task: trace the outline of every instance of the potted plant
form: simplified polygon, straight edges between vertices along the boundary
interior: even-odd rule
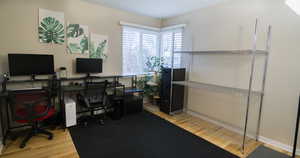
[[[145,97],[152,103],[154,103],[160,100],[160,96],[159,94],[161,82],[160,84],[160,77],[161,77],[160,73],[162,68],[163,62],[163,58],[154,56],[150,57],[148,57],[146,62],[145,65],[145,72],[149,72],[149,74],[146,74],[140,77],[139,76],[138,84],[137,86],[142,89],[144,90]]]

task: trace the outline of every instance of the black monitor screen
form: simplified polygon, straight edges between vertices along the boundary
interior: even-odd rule
[[[8,54],[9,66],[10,75],[13,76],[18,76],[37,75],[45,75],[54,74],[54,62],[53,55],[46,55],[26,54]]]
[[[76,72],[79,73],[102,73],[102,59],[97,59],[81,58],[77,58],[76,61]]]

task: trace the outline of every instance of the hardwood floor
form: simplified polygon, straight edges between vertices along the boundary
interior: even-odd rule
[[[60,129],[61,130],[58,130],[50,131],[54,133],[54,138],[53,140],[49,140],[45,137],[41,136],[36,136],[31,139],[28,143],[24,149],[20,149],[19,146],[21,139],[21,138],[17,139],[17,140],[12,142],[8,142],[7,146],[4,149],[3,155],[0,155],[1,158],[79,158],[79,156],[73,143],[72,139],[68,130],[64,131]]]
[[[246,146],[246,153],[244,154],[241,153],[240,147],[242,136],[219,126],[213,124],[190,115],[184,113],[171,116],[165,114],[161,112],[156,108],[152,106],[145,106],[145,109],[162,118],[192,133],[232,153],[238,156],[243,158],[245,157],[263,143],[257,142],[252,139],[247,139]],[[50,141],[43,137],[35,137],[31,139],[27,146],[23,149],[18,148],[21,139],[17,139],[17,140],[9,143],[4,149],[3,155],[0,155],[1,158],[80,158],[73,143],[72,139],[68,130],[65,131],[59,130],[52,131],[55,135],[54,139]],[[288,152],[269,146],[269,147],[284,153]]]
[[[258,146],[263,144],[252,139],[248,138],[246,142],[246,150],[245,154],[242,154],[241,149],[242,136],[238,134],[221,127],[195,117],[185,113],[178,114],[174,116],[171,116],[161,112],[156,108],[150,105],[151,106],[145,106],[145,108],[160,117],[196,135],[230,152],[231,153],[240,157],[245,157],[250,153],[255,150]]]

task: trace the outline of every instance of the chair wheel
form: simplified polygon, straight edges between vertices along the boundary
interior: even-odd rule
[[[48,137],[48,140],[52,140],[53,139],[53,135],[52,135]]]
[[[88,126],[88,123],[86,122],[84,122],[84,126]]]
[[[21,144],[20,147],[20,148],[24,148],[25,146],[25,144]]]

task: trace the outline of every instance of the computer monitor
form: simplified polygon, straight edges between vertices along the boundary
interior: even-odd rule
[[[84,73],[88,75],[92,73],[102,73],[102,63],[103,63],[102,59],[98,59],[82,58],[77,58],[76,61],[76,72],[79,73]]]
[[[31,54],[8,54],[9,66],[9,72],[11,76],[27,76],[32,75],[30,76],[39,75],[47,75],[54,74],[54,59],[53,55],[49,55]]]

